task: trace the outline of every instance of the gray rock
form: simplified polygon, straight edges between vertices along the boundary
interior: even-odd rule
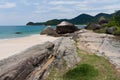
[[[45,28],[40,34],[42,35],[45,34],[50,36],[59,37],[59,33],[58,35],[55,30],[50,27]]]
[[[42,79],[48,76],[45,74],[48,74],[51,68],[51,66],[57,65],[56,69],[57,68],[59,70],[63,70],[64,68],[68,69],[74,66],[78,63],[79,63],[80,59],[77,55],[76,47],[75,44],[74,40],[73,40],[68,37],[61,38],[55,41],[54,40],[54,44],[50,42],[47,42],[43,44],[34,46],[21,53],[10,57],[1,61],[0,62],[0,80],[34,80],[44,80]],[[40,74],[38,75],[34,75],[34,72],[39,70],[49,59],[51,56],[55,56],[55,58],[53,62]],[[37,79],[34,79],[35,78]]]
[[[76,65],[80,60],[80,59],[77,54],[75,43],[75,41],[68,37],[66,37],[62,39],[60,43],[59,39],[58,42],[55,42],[56,46],[55,47],[55,51],[57,47],[58,48],[57,51],[58,53],[60,53],[55,56],[57,57],[55,63],[57,63],[57,64],[59,68],[59,70],[63,68],[65,66],[61,64],[67,63],[66,64],[66,68],[70,68]],[[61,45],[60,44],[59,49],[57,46],[59,42]]]
[[[56,30],[57,33],[60,34],[72,33],[78,30],[78,29],[74,24],[64,21],[62,22],[61,23],[57,25]]]
[[[101,16],[98,23],[101,25],[106,24],[109,22],[109,21],[102,16]]]
[[[51,50],[52,51],[48,50],[53,48],[53,46],[50,42],[48,42],[42,45],[37,45],[33,47],[32,47],[25,51],[17,55],[11,56],[10,58],[2,60],[1,62],[0,60],[0,80],[27,80],[26,78],[31,72],[35,70],[36,67],[44,63],[44,61],[48,58],[50,54],[52,54],[53,51]],[[45,48],[47,47],[48,49]]]
[[[97,30],[101,29],[103,27],[101,25],[97,24],[91,24],[87,25],[86,29]]]
[[[87,30],[81,30],[83,31],[80,31],[84,33],[79,33],[79,37],[80,35],[79,40],[80,44],[84,44],[83,45],[79,45],[82,50],[85,46],[85,50],[84,48],[85,51],[89,50],[89,52],[94,53],[99,56],[103,56],[109,60],[113,65],[115,65],[116,68],[119,72],[120,70],[120,39],[116,39],[115,36],[107,34],[101,34],[95,33],[91,31]],[[89,44],[89,46],[85,45],[88,44]]]
[[[15,34],[22,34],[22,32],[15,32]]]
[[[107,29],[106,32],[106,33],[111,34],[113,34],[117,29],[115,27],[111,27]]]

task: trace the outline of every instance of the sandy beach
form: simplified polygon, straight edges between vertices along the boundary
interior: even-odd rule
[[[33,35],[25,37],[10,39],[2,40],[1,38],[0,43],[0,60],[1,60],[8,57],[13,55],[16,54],[17,54],[27,49],[28,48],[29,48],[35,45],[44,43],[48,41],[52,42],[53,41],[57,39],[58,39],[58,38],[45,35],[41,35],[38,34],[34,35]]]

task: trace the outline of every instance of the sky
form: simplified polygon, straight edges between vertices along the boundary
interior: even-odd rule
[[[0,25],[24,25],[28,22],[32,21],[33,22],[42,22],[53,19],[60,19],[65,18],[70,19],[75,17],[83,13],[89,14],[94,16],[95,15],[99,13],[112,13],[116,11],[116,10],[120,10],[120,0],[0,0]]]

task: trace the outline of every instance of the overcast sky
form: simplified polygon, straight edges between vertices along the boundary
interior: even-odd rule
[[[71,18],[78,16],[79,14],[86,13],[92,15],[96,15],[98,13],[102,13],[100,12],[107,13],[112,13],[116,10],[120,10],[120,0],[0,0],[0,25],[24,25],[28,22],[31,21],[35,22],[39,22],[46,21],[52,19]]]

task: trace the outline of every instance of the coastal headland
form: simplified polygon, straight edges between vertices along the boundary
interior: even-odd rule
[[[107,79],[109,77],[112,79],[120,79],[118,78],[120,67],[120,61],[119,57],[120,57],[119,51],[120,51],[119,41],[116,41],[115,36],[107,34],[103,34],[95,33],[89,30],[87,30],[83,29],[70,34],[69,33],[69,37],[63,37],[65,36],[58,37],[54,37],[43,35],[36,35],[20,38],[13,39],[7,40],[1,40],[0,42],[2,45],[1,47],[5,46],[0,50],[2,51],[7,51],[2,53],[6,53],[7,54],[2,54],[1,59],[4,59],[0,61],[0,72],[1,70],[0,76],[1,74],[0,78],[1,80],[8,79],[16,80],[14,79],[21,80],[30,80],[34,79],[38,80],[47,79],[54,79],[52,78],[58,79],[58,77],[65,78],[61,76],[64,75],[67,71],[71,69],[75,66],[79,66],[80,64],[84,62],[84,64],[82,65],[95,66],[92,68],[96,67],[95,71],[97,77],[97,74],[96,69],[101,70],[103,70],[103,72],[100,71],[100,76],[103,76],[104,71],[106,71],[105,73],[109,75],[106,75]],[[88,60],[90,61],[85,62],[84,59]],[[114,76],[111,76],[108,74],[114,74]],[[110,69],[111,70],[107,70],[106,67]],[[49,42],[45,43],[47,42],[45,41],[51,41]],[[103,67],[103,69],[101,68],[99,67]],[[58,72],[60,75],[58,76]],[[52,72],[55,71],[55,73]],[[10,46],[12,45],[13,47]],[[9,55],[8,53],[9,50]],[[103,64],[105,65],[100,65]]]

